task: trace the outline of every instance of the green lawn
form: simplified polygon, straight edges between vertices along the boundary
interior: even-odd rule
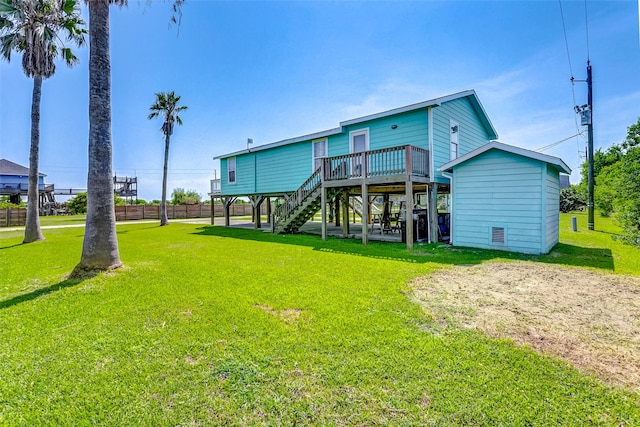
[[[175,223],[161,229],[157,224],[118,225],[118,234],[124,269],[76,282],[64,280],[80,258],[83,229],[75,228],[45,230],[47,240],[22,246],[22,233],[0,231],[0,425],[377,425],[602,425],[640,425],[640,394],[608,387],[561,362],[469,330],[443,329],[409,300],[408,280],[454,264],[470,264],[500,258],[589,266],[609,272],[639,275],[638,250],[613,242],[608,234],[616,230],[609,220],[596,219],[596,227],[604,231],[586,231],[586,220],[579,214],[580,232],[570,232],[570,216],[562,215],[562,242],[549,256],[537,257],[478,250],[420,246],[411,254],[400,244],[372,243],[366,247],[355,241],[332,239],[323,243],[318,236],[280,236],[258,231]]]
[[[71,215],[49,216],[40,216],[40,222],[41,226],[58,226],[78,224],[84,224],[86,219],[86,214],[80,214],[78,215]]]

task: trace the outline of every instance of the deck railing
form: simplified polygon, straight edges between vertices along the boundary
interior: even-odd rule
[[[285,201],[274,209],[271,221],[274,232],[302,206],[314,197],[318,197],[317,189],[321,187],[324,181],[336,181],[367,178],[380,178],[403,175],[407,178],[412,175],[428,177],[429,172],[429,151],[409,145],[402,146],[336,156],[322,159],[322,165],[294,192],[286,197]]]
[[[331,157],[323,159],[325,174],[324,180],[329,181],[382,177],[406,174],[428,177],[429,171],[429,151],[410,145],[401,146]]]

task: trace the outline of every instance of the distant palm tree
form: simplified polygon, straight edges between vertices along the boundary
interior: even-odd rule
[[[161,212],[161,227],[168,224],[166,205],[166,193],[167,181],[168,159],[170,142],[170,138],[173,132],[174,122],[182,126],[182,121],[178,113],[189,108],[186,106],[178,106],[181,96],[175,96],[174,91],[169,92],[160,92],[155,94],[156,98],[155,102],[150,107],[151,112],[147,119],[152,119],[161,115],[165,118],[161,129],[165,137],[165,146],[163,176],[162,189]]]
[[[83,45],[86,31],[79,10],[79,4],[74,0],[0,0],[0,47],[3,57],[9,61],[12,50],[21,53],[23,69],[26,75],[34,79],[32,99],[28,189],[28,205],[24,239],[24,243],[45,239],[40,227],[38,183],[39,173],[40,108],[42,81],[55,73],[55,60],[59,55],[68,66],[72,66],[79,61],[70,48],[66,47],[60,37],[61,32],[73,44],[77,46]]]
[[[89,91],[90,95],[89,108],[89,142],[87,191],[88,195],[86,226],[81,259],[75,270],[78,276],[82,276],[83,271],[104,270],[121,267],[115,222],[113,191],[111,119],[111,73],[110,64],[109,7],[111,3],[120,6],[127,5],[128,0],[84,0],[88,4],[89,14],[90,52],[89,71]],[[171,21],[179,24],[182,6],[185,0],[173,0],[173,14]]]

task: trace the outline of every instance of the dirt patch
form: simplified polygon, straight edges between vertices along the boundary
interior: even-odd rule
[[[487,263],[475,266],[460,266],[417,279],[412,284],[416,300],[444,326],[475,328],[483,331],[492,337],[509,338],[520,344],[529,346],[538,351],[556,356],[596,375],[606,382],[629,387],[640,393],[640,278],[599,273],[591,270],[527,262],[506,262],[502,263]]]
[[[269,306],[260,304],[255,304],[254,307],[261,309],[265,312],[278,318],[284,322],[288,326],[295,324],[298,320],[302,312],[298,309],[291,309],[277,310]]]

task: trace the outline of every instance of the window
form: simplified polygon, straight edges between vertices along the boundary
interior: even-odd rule
[[[228,184],[232,184],[236,182],[236,159],[237,158],[233,157],[227,160],[228,178]]]
[[[369,150],[369,129],[368,128],[350,132],[350,149],[351,153],[357,153],[364,152]],[[355,177],[357,176],[361,176],[363,172],[362,169],[362,157],[354,157],[351,162],[351,175]]]
[[[351,153],[356,153],[366,151],[368,151],[369,147],[369,131],[370,130],[366,129],[359,130],[350,132],[350,147]]]
[[[459,124],[451,119],[450,121],[450,160],[456,159],[459,155]]]
[[[312,142],[313,148],[313,170],[315,171],[320,167],[322,158],[327,157],[327,138],[326,138]]]

